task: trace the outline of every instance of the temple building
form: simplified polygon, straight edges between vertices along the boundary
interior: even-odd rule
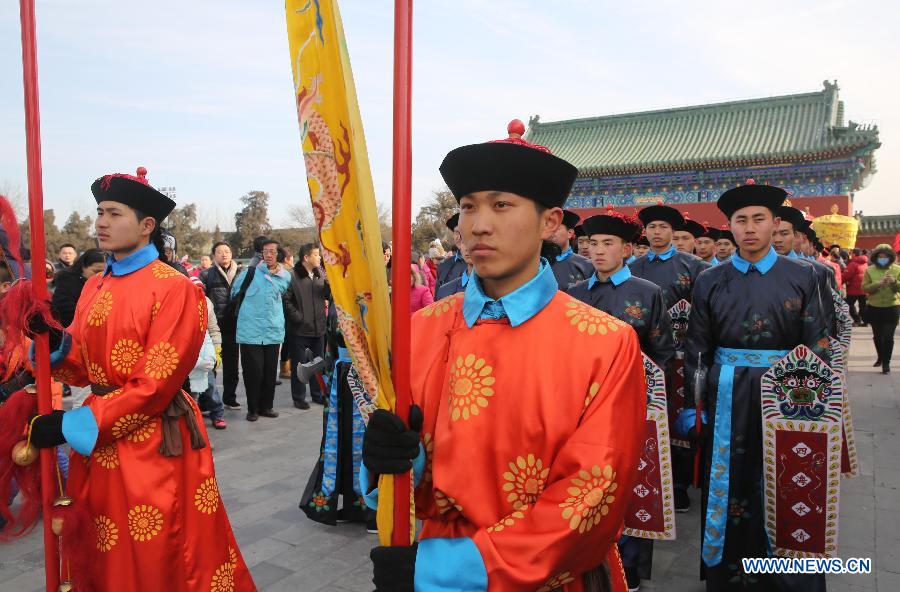
[[[554,153],[574,164],[580,172],[566,205],[584,218],[611,205],[628,213],[659,201],[687,212],[692,219],[718,225],[726,221],[714,205],[721,193],[750,179],[783,187],[792,194],[791,203],[815,216],[827,214],[836,203],[841,214],[852,215],[854,194],[865,186],[875,170],[874,152],[880,145],[877,126],[845,121],[845,108],[836,82],[825,81],[823,90],[816,92],[618,115],[612,115],[545,123],[532,116],[525,136],[529,141],[548,146]]]

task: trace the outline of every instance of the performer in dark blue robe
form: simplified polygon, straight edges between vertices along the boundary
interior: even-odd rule
[[[560,290],[565,291],[571,285],[586,279],[593,273],[593,267],[588,259],[576,253],[572,250],[570,242],[574,237],[574,229],[579,223],[578,215],[568,210],[563,210],[563,221],[549,240],[558,246],[561,252],[551,264],[552,270]]]
[[[657,285],[664,291],[666,311],[670,310],[681,301],[691,302],[693,285],[700,273],[708,268],[708,264],[691,254],[678,251],[672,242],[675,229],[684,227],[685,221],[681,213],[674,208],[659,204],[642,209],[637,215],[645,226],[644,232],[652,248],[646,255],[632,262],[629,266],[632,273]],[[693,478],[693,455],[686,440],[673,438],[672,455],[675,501],[676,512],[687,512],[691,508],[687,489]],[[667,401],[669,408],[670,424],[674,422],[676,415],[686,404],[683,376],[683,319],[673,329],[677,353],[675,358],[663,369],[666,373]]]
[[[459,234],[456,230],[459,219],[459,215],[457,212],[446,221],[446,226],[453,232],[454,241],[457,251],[455,255],[442,261],[437,267],[437,272],[436,285],[439,287],[460,277],[466,270],[466,264],[460,252],[461,238]]]
[[[466,251],[465,244],[460,244],[458,253],[461,255],[467,267],[463,271],[462,275],[448,282],[441,285],[437,290],[435,296],[435,301],[439,300],[455,293],[459,293],[464,292],[467,285],[472,276],[473,264],[471,258]]]
[[[781,188],[749,184],[725,192],[717,203],[730,221],[739,249],[730,259],[701,274],[696,283],[686,341],[685,373],[690,389],[694,380],[701,380],[704,394],[703,403],[709,424],[700,434],[701,441],[708,432],[703,477],[703,533],[701,574],[705,575],[708,591],[749,590],[782,592],[824,590],[824,575],[764,575],[743,573],[741,558],[766,557],[770,548],[765,529],[763,481],[763,445],[759,381],[770,365],[803,343],[828,363],[828,332],[818,279],[811,267],[794,259],[777,255],[770,243],[776,220],[775,213],[787,195]],[[704,378],[697,374],[698,367],[709,369]],[[710,466],[718,468],[712,477]]]
[[[323,433],[319,459],[314,467],[300,501],[299,507],[311,520],[332,526],[341,522],[366,522],[369,532],[377,532],[375,513],[366,506],[358,478],[360,467],[365,423],[362,412],[371,413],[375,408],[375,404],[365,391],[361,380],[355,370],[337,322],[336,308],[332,306],[329,311],[326,336],[329,355],[327,359],[335,361],[330,374],[323,412]]]
[[[716,265],[728,261],[737,247],[734,236],[727,224],[721,226],[718,239],[716,241],[716,254],[714,262],[711,264]]]
[[[589,251],[595,271],[589,278],[570,287],[568,294],[626,322],[638,333],[642,351],[661,368],[665,368],[675,354],[675,346],[668,313],[661,288],[651,282],[633,276],[624,262],[631,254],[634,242],[641,234],[641,225],[637,220],[609,210],[605,215],[592,216],[583,222],[584,231],[589,240]],[[653,540],[622,535],[619,541],[619,547],[629,589],[637,589],[641,579],[651,579]]]
[[[835,298],[843,302],[834,290],[834,273],[830,267],[814,260],[799,256],[795,249],[800,243],[800,236],[805,236],[804,230],[810,225],[801,211],[790,206],[780,206],[777,212],[780,222],[773,234],[773,247],[777,254],[795,259],[813,268],[817,276],[820,295],[823,300],[823,314],[831,336],[837,338],[839,330],[835,306],[827,306],[836,303]]]
[[[662,288],[666,296],[666,305],[669,309],[682,299],[690,303],[693,284],[699,274],[710,266],[694,255],[677,251],[672,242],[674,229],[684,226],[684,218],[678,210],[667,206],[656,205],[642,209],[637,215],[645,226],[645,233],[652,249],[646,255],[635,260],[629,266],[633,275],[648,280]]]

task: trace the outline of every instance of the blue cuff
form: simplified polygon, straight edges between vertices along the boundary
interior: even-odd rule
[[[677,417],[673,428],[674,434],[682,438],[686,437],[691,430],[695,429],[696,423],[696,409],[690,408],[686,408],[681,411]],[[701,420],[702,424],[707,424],[707,417],[705,411],[701,411]]]
[[[418,545],[414,579],[414,592],[486,592],[488,584],[487,572],[480,552],[472,539],[467,537],[460,538],[432,538],[421,540]]]
[[[420,441],[419,449],[419,453],[412,463],[413,467],[414,487],[417,487],[421,481],[426,464],[426,456],[424,447]],[[363,492],[363,497],[366,504],[370,509],[377,510],[378,500],[378,488],[374,487],[371,492]],[[360,488],[364,490],[369,486],[371,475],[364,463],[360,463],[359,480]]]
[[[50,352],[50,367],[52,368],[63,362],[63,361],[70,351],[72,342],[71,335],[67,332],[63,332],[60,344],[57,350]],[[35,345],[33,341],[29,348],[29,359],[33,365],[36,365],[35,354]]]
[[[89,407],[83,406],[63,414],[62,433],[68,443],[75,451],[84,456],[88,456],[92,453],[98,437],[98,426],[93,413]]]

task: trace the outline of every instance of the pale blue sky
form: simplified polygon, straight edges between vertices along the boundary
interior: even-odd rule
[[[415,211],[441,183],[437,168],[445,152],[458,145],[502,137],[509,119],[539,114],[544,121],[820,90],[823,79],[838,79],[849,120],[878,123],[883,144],[877,155],[879,171],[868,188],[857,194],[856,208],[871,214],[900,211],[895,189],[900,181],[900,149],[894,139],[900,129],[900,38],[895,31],[900,15],[895,2],[866,0],[758,1],[753,3],[579,0],[544,2],[505,0],[419,0],[415,6],[413,199]],[[294,107],[283,3],[254,0],[182,1],[37,0],[44,167],[45,203],[63,220],[73,208],[88,214],[94,209],[88,185],[101,174],[147,166],[152,184],[177,187],[179,203],[197,202],[203,226],[231,227],[240,195],[251,189],[267,190],[272,197],[270,217],[275,226],[288,223],[287,208],[308,200]],[[378,200],[390,202],[392,3],[385,0],[346,0],[340,3],[359,95]],[[0,187],[26,187],[18,3],[2,2],[0,16]]]

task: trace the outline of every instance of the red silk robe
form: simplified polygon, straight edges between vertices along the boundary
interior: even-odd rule
[[[53,369],[53,377],[78,387],[91,383],[121,387],[104,396],[89,395],[84,404],[90,407],[98,427],[98,438],[89,458],[72,451],[67,492],[77,503],[88,504],[97,532],[97,550],[93,573],[96,589],[123,592],[167,591],[244,592],[256,589],[240,553],[218,491],[210,447],[193,450],[182,417],[179,421],[183,447],[181,456],[165,457],[159,453],[162,430],[160,416],[194,367],[206,330],[206,303],[201,290],[174,269],[157,260],[136,271],[120,276],[96,274],[87,281],[70,328],[72,347],[64,361]],[[209,442],[199,409],[188,396],[205,441]]]
[[[421,537],[471,537],[483,558],[490,592],[550,591],[560,587],[569,592],[583,591],[582,574],[608,561],[615,589],[626,589],[615,545],[622,528],[627,502],[635,480],[646,409],[645,380],[638,338],[629,325],[559,291],[545,308],[516,328],[506,320],[479,320],[470,330],[462,315],[463,293],[447,297],[417,312],[412,321],[412,398],[424,412],[423,440],[427,464],[416,494],[417,516],[424,521]]]

